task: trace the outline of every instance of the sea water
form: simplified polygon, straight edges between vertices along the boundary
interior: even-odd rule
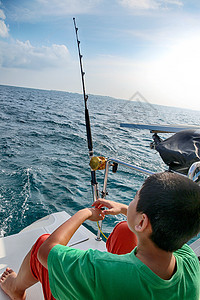
[[[19,232],[26,226],[48,214],[64,210],[71,214],[92,204],[92,199],[90,171],[84,115],[84,103],[82,94],[32,89],[0,85],[0,92],[0,235],[5,236]],[[94,154],[119,159],[154,172],[159,172],[168,169],[157,152],[149,147],[152,137],[148,130],[128,129],[120,127],[120,123],[169,124],[184,124],[199,125],[200,112],[178,108],[167,107],[132,101],[116,99],[108,97],[89,95],[88,106],[90,114]],[[107,198],[128,204],[142,184],[147,175],[119,166],[117,174],[110,171],[108,182],[108,193]],[[105,234],[109,234],[116,222],[124,218],[120,216],[107,216],[103,223],[103,230]],[[103,185],[104,171],[96,171],[100,193]],[[96,223],[87,221],[85,225],[95,233],[97,229]],[[164,134],[160,137],[167,138],[170,134]]]

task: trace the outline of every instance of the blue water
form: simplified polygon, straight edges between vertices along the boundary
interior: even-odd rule
[[[0,231],[0,235],[8,235],[16,233],[39,218],[51,213],[64,210],[71,214],[92,203],[92,196],[90,182],[90,173],[85,125],[83,96],[79,94],[63,92],[41,90],[7,86],[0,86]],[[90,114],[95,155],[103,155],[107,157],[114,157],[155,172],[166,170],[167,168],[156,151],[150,149],[149,145],[152,140],[151,135],[148,130],[132,130],[119,127],[119,123],[124,122],[131,122],[161,124],[188,124],[199,125],[200,112],[177,108],[159,106],[99,96],[89,95],[88,105]],[[108,198],[128,204],[144,180],[145,175],[137,173],[125,168],[119,167],[119,171],[115,174],[110,172],[108,183]],[[108,216],[104,222],[103,230],[106,235],[110,232],[117,221],[121,220],[122,216],[112,217]],[[97,178],[101,192],[104,172],[97,171]],[[96,224],[88,221],[85,225],[94,232],[96,232]],[[166,133],[161,137],[167,137]]]

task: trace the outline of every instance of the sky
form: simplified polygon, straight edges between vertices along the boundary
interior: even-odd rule
[[[43,89],[82,93],[79,63],[73,20],[75,16],[83,58],[83,66],[85,74],[86,93],[91,94],[109,96],[122,99],[129,99],[138,91],[151,103],[200,110],[200,1],[196,0],[187,1],[181,0],[85,0],[0,0],[0,84]]]

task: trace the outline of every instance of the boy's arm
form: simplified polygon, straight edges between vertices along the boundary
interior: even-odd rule
[[[55,245],[59,244],[63,245],[67,245],[67,244],[73,235],[83,222],[87,220],[88,219],[92,221],[98,221],[103,220],[104,216],[102,216],[101,210],[97,208],[86,208],[79,211],[54,231],[48,238],[40,247],[38,251],[38,255],[37,256],[42,265],[46,268],[47,268],[47,261],[48,255],[50,251]]]

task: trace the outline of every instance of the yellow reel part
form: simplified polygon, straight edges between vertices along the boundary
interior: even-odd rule
[[[105,157],[99,156],[93,156],[90,161],[90,166],[93,171],[100,170],[106,169],[105,168],[107,159]]]

